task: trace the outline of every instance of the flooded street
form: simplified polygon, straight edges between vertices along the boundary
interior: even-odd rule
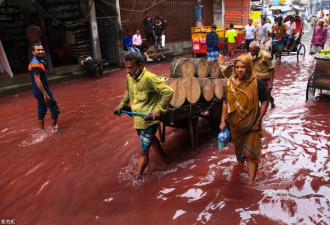
[[[220,152],[217,147],[216,132],[208,129],[201,129],[198,155],[191,150],[188,130],[177,130],[166,136],[166,142],[162,145],[169,158],[170,163],[165,165],[154,151],[150,149],[150,159],[143,181],[138,183],[133,180],[137,168],[139,139],[133,127],[133,119],[125,114],[120,118],[113,115],[113,109],[117,106],[125,91],[126,70],[118,70],[100,79],[89,78],[50,86],[62,112],[59,117],[59,132],[54,134],[50,132],[50,112],[46,116],[46,131],[39,131],[37,121],[37,104],[31,92],[0,98],[1,116],[0,133],[0,219],[14,219],[17,225],[60,225],[85,224],[123,225],[214,224],[330,224],[330,95],[324,95],[311,101],[305,102],[307,81],[315,65],[314,59],[306,54],[306,58],[297,64],[296,56],[284,56],[281,64],[275,62],[275,77],[273,93],[275,100],[276,108],[268,111],[263,121],[264,132],[262,157],[254,186],[245,186],[248,176],[246,167],[240,168],[237,164],[232,143]],[[147,69],[159,75],[169,74],[169,63],[147,65]],[[307,54],[309,47],[309,40],[305,39]]]

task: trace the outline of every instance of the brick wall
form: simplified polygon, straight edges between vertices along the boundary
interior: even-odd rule
[[[195,5],[197,5],[197,0],[167,0],[147,10],[153,19],[157,16],[163,16],[167,21],[166,38],[166,42],[171,43],[169,42],[187,41],[191,40],[191,27],[195,26],[196,22],[195,15]],[[151,6],[155,2],[159,2],[152,0],[120,0],[121,14],[121,18],[124,30],[130,29],[132,34],[135,29],[140,29],[143,39],[145,36],[143,25],[144,13],[142,12],[131,12],[122,9],[133,9],[133,5],[135,1],[134,10],[142,10],[147,8]]]
[[[250,1],[248,0],[225,0],[225,12],[224,17],[225,23],[225,27],[229,27],[229,24],[232,23],[235,25],[245,25],[248,23],[249,15]]]
[[[234,23],[234,25],[245,25],[248,23],[249,15],[250,1],[248,0],[225,0],[224,3],[224,19],[225,27],[229,27],[230,23]],[[204,20],[204,26],[210,26],[213,22],[213,1],[211,0],[202,0]]]

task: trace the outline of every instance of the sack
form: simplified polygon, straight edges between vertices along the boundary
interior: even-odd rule
[[[308,52],[312,55],[318,53],[322,50],[322,47],[319,45],[315,46],[314,44],[310,49],[310,52]]]
[[[221,131],[218,135],[218,145],[220,151],[222,149],[229,143],[230,139],[230,133],[228,129],[226,127],[225,131]]]
[[[165,35],[162,35],[162,41],[161,45],[164,49],[165,47]]]

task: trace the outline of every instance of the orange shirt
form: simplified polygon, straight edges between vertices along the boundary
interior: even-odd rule
[[[274,28],[273,28],[276,33],[275,36],[275,40],[277,40],[283,38],[286,32],[285,32],[287,28],[286,24],[282,23],[284,24],[280,26],[277,24],[274,25]]]

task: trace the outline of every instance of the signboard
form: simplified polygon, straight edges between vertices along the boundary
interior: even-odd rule
[[[323,1],[323,10],[330,10],[330,1]]]
[[[253,22],[252,24],[256,26],[257,25],[261,22],[260,21],[261,11],[251,11],[250,18],[250,20],[251,18]]]
[[[213,8],[214,24],[217,25],[223,25],[223,7],[222,0],[213,0]]]
[[[286,2],[286,0],[272,0],[271,3],[273,5],[285,4]]]
[[[279,5],[279,0],[272,0],[272,5]]]

